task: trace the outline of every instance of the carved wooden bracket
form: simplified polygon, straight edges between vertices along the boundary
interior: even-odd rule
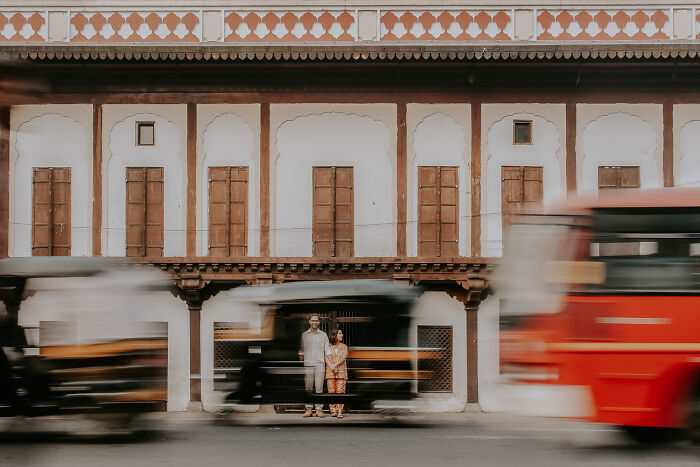
[[[185,300],[190,310],[201,310],[202,302],[215,293],[209,286],[212,280],[206,280],[201,277],[199,273],[181,273],[177,282],[177,286],[179,290],[181,298]]]

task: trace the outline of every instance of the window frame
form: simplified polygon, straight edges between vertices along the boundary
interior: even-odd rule
[[[155,146],[156,142],[155,127],[155,121],[136,121],[136,129],[135,140],[136,146]],[[152,127],[153,133],[153,139],[152,143],[141,143],[141,128],[147,126]]]
[[[533,122],[532,120],[513,120],[513,145],[532,145],[533,135],[533,130],[532,126]],[[516,135],[517,135],[516,128],[519,125],[527,125],[528,129],[528,142],[518,142]]]

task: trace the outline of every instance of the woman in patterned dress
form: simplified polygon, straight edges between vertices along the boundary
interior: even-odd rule
[[[342,342],[343,338],[342,330],[334,329],[330,332],[329,338],[331,353],[326,356],[326,372],[325,376],[327,385],[328,393],[345,393],[347,374],[347,366],[346,361],[348,354],[347,346]],[[329,404],[331,415],[339,418],[343,418],[342,412],[345,404]]]

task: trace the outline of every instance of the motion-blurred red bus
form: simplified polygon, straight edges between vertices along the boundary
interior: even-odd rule
[[[510,227],[496,281],[500,302],[500,372],[522,398],[514,403],[533,407],[539,403],[540,413],[618,425],[637,441],[661,440],[681,431],[695,441],[700,441],[700,189],[671,189],[613,192],[587,197],[577,197],[543,215],[523,215]]]

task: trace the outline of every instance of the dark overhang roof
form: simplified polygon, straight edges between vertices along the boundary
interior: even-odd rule
[[[28,44],[0,46],[0,59],[16,59],[37,61],[181,61],[196,62],[235,61],[332,61],[355,62],[392,61],[638,61],[677,60],[697,61],[700,56],[700,45],[697,41],[635,42],[608,42],[602,43],[569,41],[565,43],[557,42],[520,42],[484,43],[444,42],[432,44],[420,43],[403,43],[395,45],[361,43],[350,45],[341,45],[336,43],[290,44],[256,44],[234,45],[211,44],[173,45],[138,45],[134,44],[70,45]]]

